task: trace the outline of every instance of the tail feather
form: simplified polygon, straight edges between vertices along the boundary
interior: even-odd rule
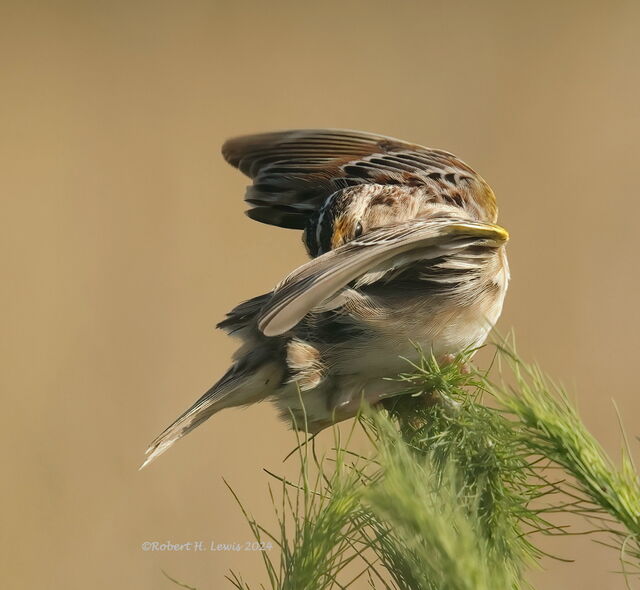
[[[147,457],[139,469],[142,469],[166,451],[178,440],[190,432],[228,404],[223,403],[228,396],[242,385],[243,376],[237,369],[237,365],[233,365],[230,370],[197,401],[158,436],[149,446],[145,453]]]

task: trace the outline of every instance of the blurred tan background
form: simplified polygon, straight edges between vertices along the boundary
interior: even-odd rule
[[[619,456],[620,440],[612,398],[616,400],[630,436],[639,434],[638,353],[640,103],[640,5],[636,2],[264,2],[182,1],[38,2],[0,1],[0,191],[2,204],[1,381],[2,390],[1,585],[7,588],[174,588],[160,570],[203,590],[230,587],[222,576],[232,567],[254,584],[265,579],[258,555],[246,553],[144,553],[140,544],[146,540],[241,542],[252,537],[221,477],[228,479],[259,520],[271,518],[264,467],[280,472],[293,440],[268,404],[218,415],[147,470],[136,471],[147,443],[221,374],[236,343],[212,328],[234,304],[270,287],[304,258],[298,233],[255,224],[242,215],[245,179],[221,160],[218,149],[225,138],[242,133],[294,127],[343,127],[374,131],[453,151],[475,167],[493,185],[501,204],[501,221],[511,232],[512,285],[500,327],[517,331],[520,351],[570,387],[588,425],[612,454]],[[577,562],[573,565],[550,561],[533,578],[539,588],[624,588],[614,553],[585,539],[544,542],[545,547]]]

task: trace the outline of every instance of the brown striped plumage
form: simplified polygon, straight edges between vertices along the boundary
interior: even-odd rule
[[[313,259],[286,277],[273,291],[249,300],[232,310],[218,326],[243,341],[228,372],[150,445],[145,465],[218,410],[270,398],[276,403],[285,419],[293,416],[294,427],[313,432],[354,415],[362,398],[372,404],[400,392],[399,384],[385,379],[405,369],[402,358],[416,358],[415,343],[442,360],[483,342],[500,313],[509,278],[505,249],[508,233],[497,225],[497,203],[491,188],[470,167],[450,153],[368,133],[336,130],[295,130],[229,139],[222,148],[225,159],[254,180],[246,194],[250,217],[261,222],[304,231],[304,243]]]
[[[494,223],[497,218],[496,196],[486,182],[465,163],[452,154],[391,138],[357,131],[333,130],[299,130],[270,133],[240,137],[227,141],[222,148],[223,155],[228,162],[253,179],[253,184],[248,188],[245,199],[253,207],[246,213],[252,218],[261,222],[288,228],[305,229],[335,192],[346,187],[372,184],[420,188],[435,201],[462,207],[475,219]]]

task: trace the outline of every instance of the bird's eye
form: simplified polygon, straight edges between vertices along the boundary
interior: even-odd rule
[[[357,238],[362,235],[363,231],[362,223],[358,222],[355,228],[354,237],[355,238]]]

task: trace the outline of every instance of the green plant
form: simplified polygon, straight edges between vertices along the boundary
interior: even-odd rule
[[[601,541],[618,549],[626,580],[638,575],[640,560],[640,484],[627,447],[617,469],[582,423],[563,390],[547,379],[537,367],[525,364],[505,342],[495,347],[498,360],[506,360],[496,379],[468,367],[468,353],[441,367],[433,357],[424,357],[396,379],[406,384],[406,394],[386,401],[384,410],[364,409],[358,423],[369,438],[371,451],[365,458],[349,450],[353,428],[344,441],[336,427],[332,452],[319,457],[314,439],[298,442],[299,479],[291,482],[273,474],[280,491],[270,490],[280,527],[269,532],[242,508],[257,541],[268,539],[280,550],[277,559],[265,552],[263,556],[270,587],[283,590],[314,590],[351,587],[356,580],[367,580],[371,587],[404,590],[475,590],[529,587],[525,575],[544,556],[535,543],[536,534],[573,534],[556,521],[569,512],[586,518]],[[237,572],[227,578],[240,590],[250,589]]]

